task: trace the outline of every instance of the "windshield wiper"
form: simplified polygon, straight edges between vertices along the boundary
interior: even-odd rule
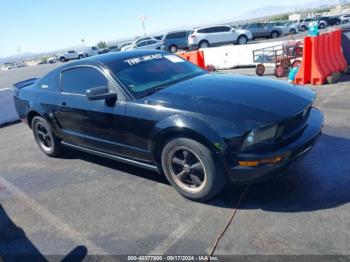
[[[159,86],[154,88],[153,88],[139,95],[138,98],[140,98],[148,96],[157,92],[160,90],[166,88],[164,87]]]

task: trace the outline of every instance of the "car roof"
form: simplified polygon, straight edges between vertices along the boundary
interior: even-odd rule
[[[165,34],[166,35],[170,34],[184,32],[188,32],[192,30],[177,30],[175,31],[170,31]]]
[[[78,60],[71,62],[60,67],[57,69],[64,70],[73,67],[83,65],[99,65],[101,66],[110,64],[112,62],[119,60],[125,60],[136,57],[155,54],[165,54],[169,52],[157,50],[139,50],[135,49],[137,50],[123,51],[110,53],[97,55]]]
[[[229,25],[215,25],[213,26],[208,26],[195,28],[192,30],[199,30],[208,28],[219,27],[223,26],[228,27],[233,27]]]

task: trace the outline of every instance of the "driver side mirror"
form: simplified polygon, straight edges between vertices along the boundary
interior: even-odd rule
[[[89,100],[93,101],[97,100],[101,100],[105,99],[112,100],[110,99],[116,100],[117,98],[117,94],[113,92],[110,91],[107,86],[100,86],[98,87],[91,88],[87,90],[86,91],[86,95],[88,99]]]

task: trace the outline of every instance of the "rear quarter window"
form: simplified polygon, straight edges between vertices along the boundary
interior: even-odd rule
[[[58,91],[59,89],[59,73],[56,71],[52,71],[54,72],[51,72],[38,81],[36,85],[38,88],[50,91]]]

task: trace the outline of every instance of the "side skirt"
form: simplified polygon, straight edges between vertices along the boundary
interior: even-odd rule
[[[80,146],[71,143],[63,140],[62,142],[61,140],[61,144],[67,147],[88,153],[107,158],[118,161],[124,163],[147,169],[153,171],[160,173],[159,172],[158,168],[154,165],[145,163],[135,160],[119,156],[114,155],[99,151]]]

